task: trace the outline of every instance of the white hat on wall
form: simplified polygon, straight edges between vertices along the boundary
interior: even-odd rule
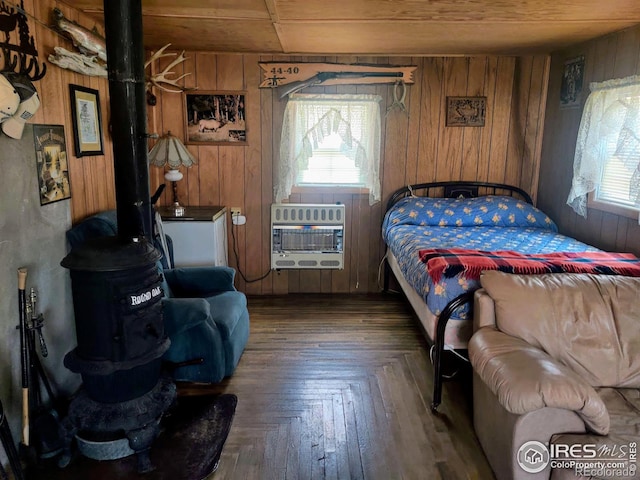
[[[5,134],[14,139],[21,139],[25,124],[36,112],[40,106],[40,101],[36,90],[29,78],[24,75],[11,72],[7,73],[3,73],[8,79],[18,93],[20,102],[16,112],[9,118],[2,122],[2,129]]]
[[[0,123],[12,117],[17,111],[20,101],[20,96],[12,84],[4,75],[0,75]]]

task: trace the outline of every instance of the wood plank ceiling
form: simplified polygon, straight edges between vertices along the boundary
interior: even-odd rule
[[[549,52],[635,25],[640,23],[640,1],[636,0],[422,0],[181,0],[142,0],[144,20],[144,40],[146,49],[156,49],[170,42],[175,49],[224,53],[257,53],[261,54],[423,56],[490,54],[517,55]],[[61,0],[101,22],[104,0]]]

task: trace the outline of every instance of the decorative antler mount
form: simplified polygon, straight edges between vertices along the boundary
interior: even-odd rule
[[[196,89],[191,87],[186,87],[177,83],[192,73],[188,72],[173,78],[177,73],[170,70],[183,62],[188,58],[184,56],[184,49],[179,55],[174,52],[165,54],[165,50],[172,44],[167,44],[154,53],[145,64],[145,69],[161,58],[170,57],[176,57],[173,61],[168,64],[161,72],[147,75],[146,87],[147,93],[147,101],[149,105],[155,105],[156,101],[155,96],[152,92],[152,88],[155,87],[167,92],[176,93]]]

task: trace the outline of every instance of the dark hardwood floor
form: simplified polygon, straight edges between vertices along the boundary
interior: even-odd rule
[[[471,415],[470,389],[455,381],[445,383],[443,401],[437,416],[430,412],[433,370],[428,358],[427,344],[407,302],[399,295],[290,295],[279,297],[250,297],[251,333],[249,343],[233,377],[214,387],[181,389],[182,393],[227,392],[238,395],[236,415],[214,479],[409,479],[494,479],[473,431]]]
[[[213,480],[312,479],[423,480],[494,479],[473,431],[471,412],[470,387],[458,381],[445,383],[442,405],[434,416],[430,410],[433,370],[429,361],[427,344],[407,302],[399,295],[292,295],[248,298],[252,329],[249,342],[234,376],[214,386],[178,385],[181,396],[230,392],[238,396],[236,414],[216,472],[208,478]],[[108,480],[97,467],[78,469],[73,464],[65,470],[41,474],[38,479]],[[145,479],[135,474],[130,478]]]

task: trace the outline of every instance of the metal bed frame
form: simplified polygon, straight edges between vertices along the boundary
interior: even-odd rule
[[[532,199],[528,193],[521,188],[507,184],[470,181],[443,181],[408,185],[396,190],[388,201],[386,211],[393,207],[397,202],[406,197],[411,196],[439,198],[467,198],[491,195],[497,195],[518,196],[528,203],[533,204]],[[445,379],[442,368],[442,362],[444,351],[444,335],[448,321],[459,308],[467,304],[470,306],[470,313],[473,306],[473,292],[465,292],[449,302],[437,318],[435,339],[430,339],[434,346],[434,387],[431,408],[434,413],[440,404],[442,395],[442,384]],[[384,278],[384,291],[388,291],[389,287],[390,269],[388,261],[385,261]],[[433,192],[439,195],[429,195]]]

